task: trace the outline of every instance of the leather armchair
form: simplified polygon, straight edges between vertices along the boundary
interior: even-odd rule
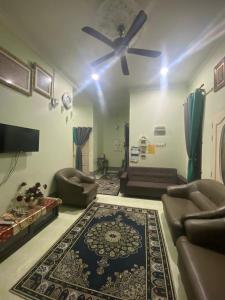
[[[175,244],[178,237],[182,235],[186,235],[186,229],[184,225],[187,220],[202,220],[222,218],[225,217],[225,186],[217,181],[208,179],[201,179],[185,185],[176,186],[167,188],[167,194],[164,194],[162,198],[164,210],[164,212],[174,243]]]
[[[225,274],[225,218],[217,218],[209,219],[205,218],[203,219],[188,219],[184,221],[186,236],[179,237],[176,243],[178,254],[178,264],[181,276],[189,300],[224,300],[225,290],[224,280]]]
[[[176,245],[178,253],[178,265],[182,280],[189,300],[224,300],[225,290],[224,280],[225,274],[225,186],[214,180],[203,179],[181,186],[169,187],[166,194],[162,197],[164,207],[164,211],[173,240]]]
[[[190,219],[186,220],[184,224],[186,233],[188,240],[192,243],[206,248],[225,253],[225,218],[218,218],[214,219]]]
[[[225,287],[224,283],[225,273],[225,254],[221,253],[222,252],[216,250],[212,250],[211,244],[212,232],[210,232],[210,236],[209,238],[211,246],[203,247],[203,240],[201,237],[201,247],[196,239],[198,234],[199,237],[203,232],[199,232],[196,236],[194,233],[195,229],[191,228],[192,233],[188,232],[189,237],[193,234],[192,239],[195,243],[190,242],[189,238],[184,236],[179,237],[176,244],[178,253],[178,265],[181,277],[183,283],[189,300],[225,300]],[[205,243],[207,239],[207,233],[205,233],[204,236]],[[190,228],[187,228],[187,232],[190,229]]]
[[[87,207],[89,203],[93,201],[96,197],[98,185],[95,182],[95,178],[87,175],[80,171],[73,168],[65,168],[58,171],[55,175],[58,196],[62,199],[64,205],[68,205],[77,206],[75,207],[83,208]]]

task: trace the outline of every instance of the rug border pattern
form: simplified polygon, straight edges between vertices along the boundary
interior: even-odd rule
[[[15,290],[16,286],[21,282],[33,271],[34,271],[37,266],[41,264],[44,259],[46,258],[62,239],[66,237],[71,230],[76,224],[80,222],[87,212],[96,204],[101,205],[105,205],[117,207],[144,210],[148,212],[154,212],[155,217],[157,225],[157,229],[159,238],[160,245],[163,262],[165,277],[164,277],[166,285],[168,300],[174,300],[176,299],[174,291],[174,287],[171,274],[171,270],[164,238],[162,230],[158,211],[154,209],[148,209],[139,207],[120,205],[94,201],[88,206],[77,220],[71,225],[69,227],[57,240],[38,260],[13,286],[10,290],[11,293],[18,295],[23,298],[28,300],[31,299],[35,300],[40,299],[53,299],[46,295],[42,298],[38,298],[35,296],[30,295],[28,296],[21,291]],[[122,298],[115,297],[117,296],[108,295],[107,299],[116,299],[120,300]],[[100,292],[96,291],[97,297],[103,297],[107,295]],[[147,255],[147,265],[150,266],[151,264],[151,258]],[[147,239],[146,244],[150,245],[149,244],[149,236],[146,235]],[[148,269],[147,275],[151,277],[151,273]],[[82,234],[83,228],[79,234]],[[152,285],[151,288],[152,290]],[[82,286],[81,289],[82,291]],[[92,289],[87,289],[90,290]]]

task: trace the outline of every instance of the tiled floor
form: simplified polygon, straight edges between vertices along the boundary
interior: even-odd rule
[[[7,259],[0,264],[0,300],[12,300],[21,299],[21,298],[9,292],[9,290],[15,282],[21,278],[38,260],[50,247],[82,213],[82,210],[80,210],[62,207],[58,218],[54,221]],[[162,205],[161,201],[146,200],[142,199],[128,198],[117,196],[98,195],[97,200],[98,202],[102,202],[114,204],[155,209],[159,211],[160,218],[167,248],[174,284],[177,300],[187,300],[182,283],[181,282],[178,270],[176,263],[177,259],[177,254],[176,249],[173,244],[164,218]]]

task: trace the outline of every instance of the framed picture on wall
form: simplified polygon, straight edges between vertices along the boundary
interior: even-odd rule
[[[35,91],[48,98],[51,98],[52,96],[52,95],[53,75],[44,70],[43,68],[36,64],[34,64],[34,73],[33,84],[33,88]]]
[[[31,95],[31,82],[32,78],[31,73],[32,73],[31,68],[19,59],[12,54],[10,53],[6,50],[0,47],[0,83],[1,83],[22,93],[29,96]]]
[[[221,89],[221,88],[225,86],[225,58],[224,58],[215,66],[214,71],[214,91],[216,92]]]

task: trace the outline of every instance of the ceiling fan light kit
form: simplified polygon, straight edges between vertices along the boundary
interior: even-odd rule
[[[124,24],[119,24],[117,28],[118,33],[119,37],[113,40],[111,40],[107,37],[93,28],[88,26],[83,27],[81,30],[88,34],[104,43],[114,50],[113,51],[96,60],[91,64],[93,67],[98,65],[113,57],[118,56],[120,57],[122,71],[124,75],[129,75],[129,70],[126,55],[126,53],[131,54],[143,56],[153,58],[155,58],[161,55],[161,52],[159,51],[135,48],[129,48],[129,44],[134,37],[140,30],[146,21],[147,19],[147,15],[142,9],[137,15],[127,33],[125,35],[125,28]]]

